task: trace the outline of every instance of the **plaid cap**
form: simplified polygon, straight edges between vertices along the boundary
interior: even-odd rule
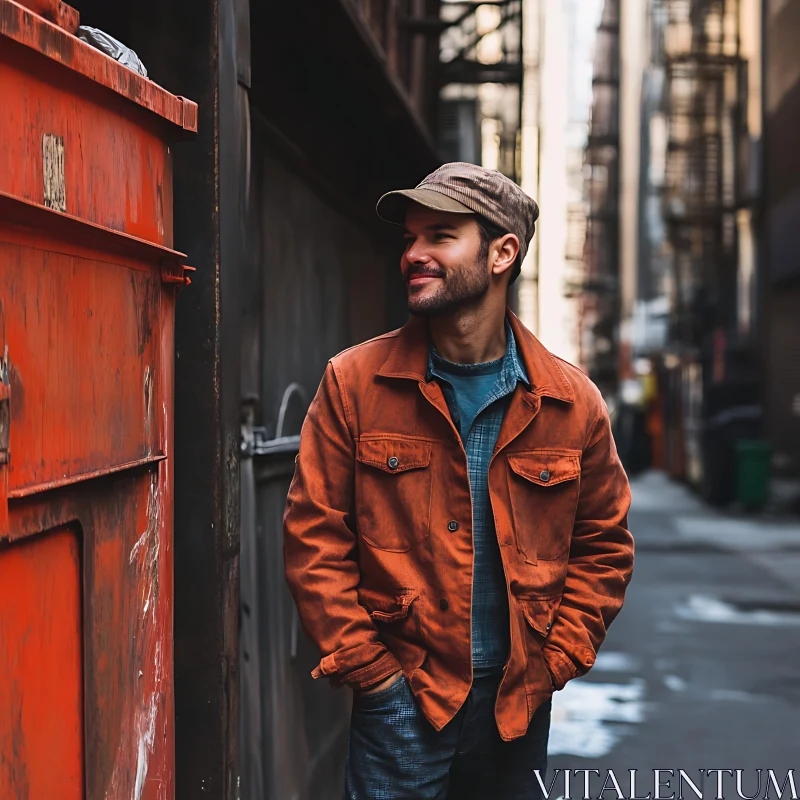
[[[484,168],[467,162],[451,162],[443,165],[429,175],[414,189],[390,191],[379,199],[376,208],[377,214],[386,221],[397,224],[404,224],[407,202],[411,200],[432,209],[454,213],[479,214],[503,230],[515,234],[519,240],[520,252],[519,264],[523,260],[535,231],[535,223],[539,215],[538,205],[513,181],[498,171]]]

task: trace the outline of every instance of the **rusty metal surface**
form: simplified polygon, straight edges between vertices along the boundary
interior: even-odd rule
[[[137,263],[136,259],[157,260],[168,265],[177,274],[181,269],[185,254],[148,240],[139,238],[65,213],[58,212],[37,204],[0,191],[0,219],[5,225],[37,229],[46,229],[49,236],[73,255],[77,252],[70,242],[79,241],[82,253],[91,250],[97,253],[113,252],[120,257],[132,256],[133,260],[127,263]]]
[[[80,23],[80,15],[75,9],[60,0],[18,0],[19,4],[26,7],[70,33],[75,33]]]
[[[29,258],[20,259],[30,267],[28,284],[16,268],[20,260],[7,259],[6,244],[0,244],[0,286],[14,286],[15,302],[4,304],[0,314],[1,346],[9,346],[11,413],[10,482],[15,489],[7,493],[8,513],[5,549],[46,540],[48,531],[67,523],[78,526],[84,590],[81,621],[85,644],[86,797],[171,798],[174,787],[172,652],[172,491],[170,452],[172,394],[171,388],[174,288],[161,289],[160,274],[154,267],[150,273],[92,261],[65,267],[59,255],[50,254],[50,268],[63,271],[56,295],[37,283],[37,271]],[[81,275],[81,269],[95,272],[97,286],[116,285],[108,270],[119,272],[119,301],[130,306],[128,324],[105,313],[104,296],[86,290],[94,281]],[[60,628],[67,624],[67,606],[59,606],[53,614],[41,607],[35,624]],[[152,285],[155,298],[134,311],[135,301],[141,297],[138,281]],[[137,313],[147,315],[151,338],[138,353],[142,339]],[[59,311],[57,297],[73,297],[71,314]],[[49,747],[46,727],[33,736],[38,747]],[[66,674],[55,682],[60,691],[72,693]],[[54,350],[61,358],[49,358],[54,338],[68,349]],[[59,482],[43,483],[44,476],[66,474]],[[128,452],[153,454],[132,462]],[[0,740],[12,734],[0,722]],[[15,766],[29,762],[26,753],[20,753]],[[32,670],[31,680],[41,681],[41,670]],[[49,639],[42,648],[56,647],[58,639]],[[104,335],[92,326],[103,319]],[[56,796],[31,792],[29,798]],[[37,662],[45,669],[50,657]]]
[[[27,293],[19,276],[13,276],[17,303],[5,304],[0,312],[1,346],[9,346],[11,413],[10,473],[15,491],[7,493],[8,528],[0,533],[0,554],[13,551],[21,543],[46,542],[50,530],[69,523],[79,531],[83,587],[81,623],[85,646],[86,797],[171,798],[174,787],[172,652],[172,489],[170,454],[173,288],[160,290],[160,275],[114,265],[128,291],[122,300],[137,299],[136,282],[140,275],[157,287],[158,301],[142,307],[153,327],[153,342],[138,355],[141,338],[136,326],[117,325],[106,317],[108,335],[92,338],[94,320],[103,318],[103,297],[89,294],[76,271],[63,267],[57,255],[50,254],[53,264],[64,271],[63,295],[80,299],[79,310],[61,317],[49,291],[38,287],[34,268]],[[93,394],[119,416],[112,423],[95,407],[95,424],[79,411],[75,425],[59,408],[60,396],[68,409],[92,399]],[[45,332],[54,318],[62,340],[82,343],[88,352],[60,351],[63,360],[47,358],[53,340]],[[50,611],[37,607],[36,625],[60,629],[69,623],[67,604]],[[136,380],[135,403],[127,404],[125,383],[115,384],[118,366],[103,354],[132,353],[119,369]],[[58,485],[39,482],[43,463],[77,466],[76,472]],[[28,675],[38,686],[60,640],[50,637],[41,646],[49,655]],[[10,286],[13,268],[0,244],[0,285]],[[123,446],[126,441],[135,452],[156,452],[131,464]],[[34,732],[33,745],[49,748],[47,727]],[[65,674],[55,681],[56,690],[69,694],[74,692]],[[52,318],[24,301],[38,292],[40,309],[54,311]],[[55,794],[5,795],[0,788],[0,798],[22,797],[45,798]],[[29,764],[27,753],[20,752],[12,767]],[[110,365],[106,382],[93,362]],[[0,721],[0,740],[13,735]],[[44,420],[49,420],[48,437],[40,436]],[[88,464],[104,465],[88,475]],[[149,402],[154,410],[151,415],[141,413]],[[109,276],[100,271],[98,286]],[[97,270],[97,261],[82,266]],[[127,431],[123,441],[114,431]],[[30,690],[21,699],[30,703]]]
[[[8,445],[0,464],[0,574],[11,569],[20,579],[2,584],[13,597],[0,608],[0,707],[6,707],[2,691],[14,691],[13,702],[32,713],[41,706],[44,720],[0,714],[0,800],[64,797],[171,800],[175,787],[173,651],[173,411],[175,297],[187,280],[181,254],[172,249],[172,168],[164,121],[109,89],[119,66],[10,0],[0,0],[0,142],[0,253],[0,401],[7,410]],[[98,86],[87,80],[90,62],[104,71]],[[41,753],[53,754],[44,768],[37,759]],[[58,591],[57,603],[48,601],[50,585]],[[168,95],[156,86],[152,97]],[[4,654],[19,654],[13,665]],[[24,676],[14,672],[24,662]]]
[[[4,156],[10,168],[0,170],[0,192],[45,207],[66,211],[69,215],[171,248],[172,220],[171,216],[172,174],[167,145],[146,113],[119,97],[96,90],[90,83],[76,82],[63,68],[39,54],[0,37],[0,80],[5,110],[0,116],[0,138],[4,143]],[[63,151],[62,156],[47,137],[55,137]]]
[[[75,86],[77,76],[83,76],[99,87],[103,87],[164,119],[181,129],[196,133],[197,108],[193,102],[171,94],[155,83],[130,70],[47,19],[13,0],[0,0],[0,51],[10,50],[14,42],[42,55],[52,62],[56,62],[74,73],[68,80]]]
[[[0,258],[6,319],[4,336],[10,357],[11,410],[9,492],[61,482],[116,464],[132,462],[160,453],[159,433],[163,425],[162,390],[157,358],[162,325],[160,320],[161,274],[122,268],[117,264],[62,254],[0,240]]]

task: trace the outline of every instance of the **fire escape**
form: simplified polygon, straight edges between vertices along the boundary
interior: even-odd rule
[[[606,0],[597,33],[593,80],[593,99],[589,134],[584,163],[586,205],[588,209],[583,257],[583,275],[580,284],[572,288],[572,292],[578,295],[581,306],[581,361],[593,379],[605,391],[612,393],[616,390],[618,368],[619,266],[619,100],[620,79],[619,20],[620,0]]]
[[[738,29],[738,0],[660,0],[668,12],[663,44],[666,73],[664,100],[668,131],[666,174],[663,200],[664,216],[673,253],[672,294],[673,322],[670,337],[687,351],[699,351],[712,330],[733,326],[735,319],[736,285],[736,250],[737,162],[742,64],[739,54]]]
[[[663,47],[665,69],[664,112],[668,124],[663,209],[672,256],[670,348],[680,364],[683,399],[681,411],[686,457],[686,475],[711,502],[728,503],[733,497],[734,439],[757,437],[761,413],[756,350],[738,328],[739,268],[737,213],[751,202],[746,172],[747,128],[746,114],[747,64],[741,57],[739,37],[740,0],[661,0],[666,12]]]
[[[521,124],[522,70],[522,0],[492,0],[485,2],[470,0],[445,0],[441,5],[440,18],[437,23],[441,33],[441,88],[440,147],[444,159],[482,163],[488,150],[496,153],[484,166],[493,166],[516,181],[519,175],[519,133]]]

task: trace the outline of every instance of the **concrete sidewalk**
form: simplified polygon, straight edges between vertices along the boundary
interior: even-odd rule
[[[682,768],[696,771],[703,768],[786,769],[797,766],[797,722],[800,704],[800,520],[774,515],[748,516],[722,512],[708,506],[685,487],[658,473],[647,473],[632,480],[633,502],[629,522],[637,547],[633,579],[623,609],[615,621],[591,671],[554,695],[549,768],[613,769],[621,776],[629,769]],[[641,797],[655,788],[642,785]],[[748,774],[748,794],[755,774]]]
[[[633,497],[631,511],[632,519],[645,514],[649,520],[663,516],[663,524],[649,524],[638,529],[631,525],[638,549],[676,551],[681,550],[733,552],[739,554],[764,568],[791,590],[800,594],[800,519],[782,513],[738,514],[710,507],[683,485],[670,480],[664,473],[648,472],[631,481]]]

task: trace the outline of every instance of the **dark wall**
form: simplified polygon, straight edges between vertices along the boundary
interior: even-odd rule
[[[782,3],[768,2],[767,9],[781,7],[768,16],[765,28],[766,82],[765,90],[767,106],[765,125],[766,151],[766,202],[768,213],[766,232],[770,242],[770,282],[774,284],[786,280],[800,280],[800,241],[797,235],[797,220],[800,216],[800,149],[797,145],[797,133],[800,122],[800,73],[797,43],[800,38],[800,3],[790,2]]]
[[[267,121],[289,141],[311,171],[334,184],[352,212],[370,219],[378,195],[390,189],[415,184],[439,164],[431,138],[417,128],[387,75],[385,62],[359,33],[345,9],[347,1],[294,0],[287,3],[252,2],[252,101]]]
[[[765,198],[762,233],[763,239],[765,268],[761,290],[764,330],[763,349],[766,378],[764,392],[768,432],[777,457],[776,464],[780,470],[800,476],[800,316],[797,311],[800,300],[800,239],[797,235],[797,222],[800,217],[800,150],[797,143],[797,132],[800,128],[800,62],[796,45],[800,38],[800,2],[765,0],[766,17],[765,28]]]
[[[373,208],[383,190],[415,185],[436,163],[419,157],[419,143],[401,120],[386,114],[388,98],[370,84],[369,69],[359,62],[358,46],[329,3],[304,21],[301,2],[274,8],[252,3],[252,68],[247,122],[246,198],[240,219],[245,220],[240,259],[242,396],[247,405],[245,438],[253,425],[264,427],[268,439],[296,435],[330,356],[348,347],[403,324],[407,316],[399,263],[402,242],[401,230],[378,219]],[[294,464],[291,452],[243,459],[241,473],[241,614],[241,793],[244,800],[333,800],[341,796],[351,693],[309,677],[320,656],[303,633],[283,576],[282,515]]]

